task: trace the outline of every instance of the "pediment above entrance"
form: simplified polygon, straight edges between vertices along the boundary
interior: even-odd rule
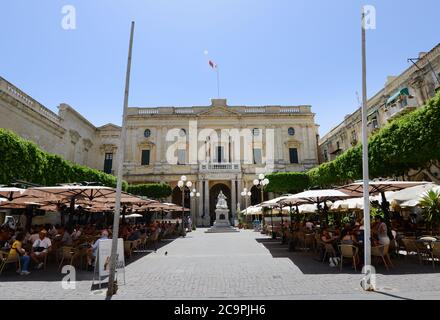
[[[226,107],[216,106],[215,107],[211,107],[210,109],[203,112],[198,115],[200,117],[229,117],[233,116],[237,117],[241,116],[241,114]]]

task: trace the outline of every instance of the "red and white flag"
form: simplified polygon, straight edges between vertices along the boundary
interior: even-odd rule
[[[212,60],[208,60],[210,61],[208,62],[211,67],[211,68],[216,69],[217,68],[217,64],[215,64]]]

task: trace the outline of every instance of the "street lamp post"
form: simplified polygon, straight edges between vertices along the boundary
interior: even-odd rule
[[[255,179],[253,182],[254,186],[255,186],[260,189],[261,193],[261,203],[264,202],[264,189],[269,183],[269,179],[266,178],[264,174],[259,174],[258,179]],[[264,220],[264,213],[263,211],[261,227],[263,228]],[[272,231],[273,233],[273,230]]]
[[[251,193],[251,192],[246,189],[248,188],[244,188],[242,192],[241,191],[241,196],[244,197],[245,201],[246,211],[246,220],[247,218],[248,201],[249,197],[250,199]]]
[[[184,238],[186,234],[184,224],[184,214],[185,206],[184,208],[185,196],[185,186],[189,188],[193,187],[192,186],[192,182],[191,181],[187,181],[187,177],[183,175],[179,181],[178,182],[178,186],[182,191],[182,219],[181,234]]]
[[[191,199],[193,199],[195,196],[195,205],[193,211],[192,209],[192,213],[193,219],[192,217],[192,222],[196,227],[197,225],[197,218],[198,212],[195,212],[198,207],[197,206],[197,200],[200,196],[200,193],[195,189],[194,188],[190,194]]]

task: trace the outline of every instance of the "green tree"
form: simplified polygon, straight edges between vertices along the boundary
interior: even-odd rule
[[[94,169],[69,162],[59,156],[45,152],[32,142],[24,139],[13,132],[0,127],[0,184],[9,184],[17,180],[24,180],[33,183],[43,185],[53,185],[61,183],[84,182],[84,181],[100,183],[105,186],[112,187],[116,187],[116,177]],[[127,190],[127,184],[124,180],[123,185],[123,190]]]
[[[146,184],[132,185],[128,186],[128,192],[137,195],[159,200],[167,197],[171,195],[172,191],[171,187],[167,184],[163,183],[152,183],[150,184]]]
[[[280,172],[278,173],[273,173],[268,175],[267,177],[270,181],[268,187],[267,185],[266,191],[270,192],[283,193],[296,193],[301,192],[309,188],[310,182],[309,176],[305,173],[297,172]]]

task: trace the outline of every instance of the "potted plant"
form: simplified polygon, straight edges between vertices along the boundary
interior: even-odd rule
[[[425,194],[420,201],[419,204],[423,210],[422,213],[426,223],[428,223],[431,227],[432,232],[435,226],[440,227],[440,193],[437,191],[431,190]]]

